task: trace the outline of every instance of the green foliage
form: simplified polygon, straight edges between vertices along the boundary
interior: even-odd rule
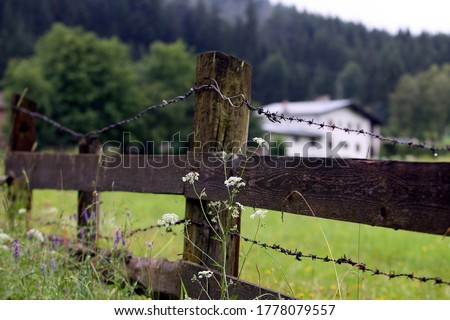
[[[421,139],[430,139],[436,141],[442,140],[448,127],[450,120],[450,110],[448,107],[450,104],[450,64],[445,64],[441,66],[433,65],[427,70],[414,75],[406,75],[401,78],[395,90],[390,96],[390,105],[391,119],[389,128],[391,133],[396,136],[415,137]]]
[[[284,213],[269,211],[263,221],[256,240],[271,244],[278,244],[285,248],[325,256],[329,253],[319,228],[322,228],[330,243],[335,258],[344,256],[364,263],[369,267],[388,272],[405,273],[413,272],[417,276],[438,276],[445,280],[449,279],[450,273],[447,262],[449,258],[448,241],[441,236],[383,228]],[[307,299],[328,299],[339,298],[336,294],[337,286],[332,264],[314,260],[304,259],[297,261],[293,257],[255,246],[250,250],[251,243],[241,242],[241,265],[246,258],[242,279],[288,294],[294,293],[296,297]],[[163,213],[172,212],[182,217],[185,209],[185,197],[176,195],[150,194],[118,192],[106,192],[102,195],[102,213],[100,232],[104,235],[112,235],[129,220],[132,229],[145,228],[156,223]],[[342,299],[449,299],[450,287],[435,285],[431,282],[423,283],[405,278],[391,278],[359,272],[349,265],[337,265],[342,291]],[[35,190],[33,194],[33,222],[35,227],[41,226],[47,234],[63,234],[62,225],[47,225],[59,218],[62,211],[64,223],[76,208],[78,194],[74,191]],[[172,232],[168,233],[159,228],[137,233],[127,241],[127,249],[139,256],[166,258],[170,260],[178,260],[183,249],[183,225],[172,227]],[[20,283],[16,275],[24,276],[32,267],[37,280],[41,275],[40,265],[44,262],[51,271],[51,253],[42,251],[40,244],[33,240],[35,244],[31,253],[34,258],[32,266],[22,265],[22,269],[15,265],[11,251],[0,252],[0,288],[11,287],[11,281],[15,284]],[[252,239],[258,229],[257,221],[250,219],[253,209],[248,207],[242,214],[241,235]],[[90,278],[81,271],[77,274],[75,264],[69,264],[73,269],[68,269],[72,286],[86,282]],[[97,282],[97,298],[106,300],[116,286],[112,284],[108,286],[109,293]],[[58,245],[56,261],[65,261],[62,255],[63,246]],[[117,287],[116,295],[109,298],[126,298],[127,291],[123,292]],[[39,282],[34,283],[28,275],[23,281],[33,287],[39,287]],[[73,222],[67,224],[67,233],[73,232]],[[93,270],[81,263],[78,267]],[[20,243],[26,243],[24,238],[20,238]],[[57,208],[53,213],[51,207]],[[79,294],[79,299],[85,299]],[[51,286],[50,280],[46,285]],[[60,287],[56,281],[55,286]]]
[[[173,98],[185,92],[194,85],[195,73],[195,57],[192,52],[182,40],[178,40],[170,44],[166,44],[161,42],[155,42],[150,46],[148,51],[137,64],[139,79],[139,87],[144,97],[145,104],[154,104],[161,101]],[[165,109],[154,111],[136,124],[137,134],[144,141],[154,141],[157,151],[161,141],[171,141],[173,136],[180,132],[180,140],[176,136],[173,147],[176,149],[187,144],[187,135],[192,132],[193,112],[193,98]],[[178,141],[185,139],[186,143]]]
[[[60,24],[55,24],[49,32],[37,42],[35,55],[31,58],[19,61],[12,61],[8,66],[3,83],[8,92],[21,91],[27,86],[30,90],[30,98],[35,99],[41,109],[48,116],[77,131],[86,132],[133,114],[136,110],[139,100],[139,93],[136,87],[136,74],[134,66],[128,55],[128,48],[115,38],[107,39],[101,39],[91,32],[87,32],[80,28],[70,28]],[[54,128],[43,126],[39,131],[39,142],[43,145],[67,142],[67,137],[60,137]]]
[[[55,300],[64,299],[80,300],[85,299],[91,300],[102,299],[124,299],[139,298],[135,293],[133,285],[124,276],[120,258],[114,258],[110,261],[91,258],[88,254],[84,257],[71,255],[67,252],[75,252],[71,244],[65,245],[59,241],[53,242],[48,240],[43,243],[44,238],[41,233],[41,239],[35,235],[41,232],[37,231],[27,237],[18,237],[14,239],[1,231],[3,237],[0,241],[0,299],[26,300],[43,299],[51,299]],[[9,237],[9,240],[4,241],[5,235]]]
[[[450,37],[444,34],[434,35],[426,33],[416,36],[405,30],[394,35],[378,30],[368,30],[364,26],[298,11],[293,7],[273,6],[266,0],[191,1],[181,0],[160,1],[156,0],[80,0],[75,2],[70,0],[49,1],[3,0],[0,7],[0,73],[5,72],[5,82],[0,86],[20,91],[27,85],[30,89],[29,95],[43,101],[41,107],[62,122],[83,131],[94,123],[96,127],[133,113],[146,104],[152,104],[179,94],[193,85],[192,67],[187,67],[186,60],[192,60],[194,53],[212,50],[220,50],[246,59],[253,67],[253,100],[263,104],[279,100],[308,100],[324,94],[337,98],[355,98],[383,120],[389,119],[389,93],[394,91],[400,78],[407,74],[415,74],[430,67],[434,63],[442,64],[450,61]],[[134,132],[133,138],[158,141],[167,140],[179,129],[183,135],[190,131],[191,101],[178,109],[146,116],[146,122],[125,128]],[[39,130],[41,143],[63,142],[52,129]],[[158,49],[148,52],[149,44],[179,43],[170,48],[167,56]],[[89,33],[79,28],[68,28],[67,36],[62,26],[52,27],[55,20],[70,25],[83,26]],[[36,56],[23,60],[19,57],[29,56],[35,43],[50,29],[52,35],[40,40],[36,47]],[[139,62],[137,78],[124,44],[119,41],[126,43],[133,58]],[[425,112],[434,114],[440,108],[429,106]],[[190,59],[176,54],[187,50]],[[116,132],[107,138],[120,139],[120,134]],[[92,33],[113,39],[99,39]],[[155,124],[161,124],[167,128],[157,129]],[[445,122],[445,118],[438,117],[437,122]],[[90,58],[79,61],[88,54]]]
[[[352,98],[356,100],[360,100],[363,96],[364,84],[365,77],[362,69],[360,65],[353,61],[349,61],[343,68],[339,73],[336,80],[336,98]]]

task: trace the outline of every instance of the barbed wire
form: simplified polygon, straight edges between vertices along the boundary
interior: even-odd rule
[[[160,108],[162,108],[175,103],[182,101],[186,99],[194,93],[205,89],[209,87],[209,85],[203,85],[194,88],[190,88],[187,92],[182,95],[180,95],[168,100],[164,100],[159,104],[153,105],[146,108],[132,117],[122,120],[116,122],[108,125],[100,129],[94,130],[87,133],[84,135],[95,135],[100,134],[115,128],[121,126],[128,124],[137,120],[144,116],[145,114]]]
[[[261,107],[254,107],[243,94],[239,94],[228,97],[222,93],[218,84],[215,79],[210,78],[209,80],[213,81],[216,85],[209,85],[207,89],[215,91],[220,96],[222,100],[227,101],[231,107],[238,108],[245,106],[250,110],[259,114],[257,115],[263,115],[270,121],[274,123],[281,123],[281,121],[304,123],[310,126],[314,126],[320,129],[327,128],[333,130],[331,131],[338,130],[348,133],[356,133],[357,135],[361,134],[370,136],[384,142],[388,142],[394,145],[398,144],[407,146],[411,148],[422,149],[426,149],[432,152],[435,157],[438,151],[450,151],[450,145],[443,147],[429,146],[424,143],[417,143],[413,141],[407,141],[393,137],[386,137],[380,134],[360,129],[353,129],[336,125],[337,124],[327,124],[314,121],[314,119],[306,119],[296,116],[285,115],[285,113],[271,112]],[[237,99],[241,100],[237,105],[231,101]]]
[[[385,272],[375,269],[367,267],[365,263],[353,261],[352,259],[348,258],[344,255],[343,257],[336,259],[329,258],[328,256],[323,257],[313,254],[304,254],[302,251],[286,249],[279,245],[275,244],[270,245],[256,240],[245,237],[236,231],[233,231],[234,234],[244,241],[248,242],[266,249],[271,249],[289,256],[293,256],[298,262],[305,258],[313,260],[319,260],[325,262],[329,262],[341,265],[342,264],[347,264],[363,272],[368,272],[373,274],[371,275],[382,275],[388,277],[389,279],[398,278],[406,278],[423,282],[433,281],[435,285],[446,285],[450,286],[450,281],[445,281],[438,277],[430,277],[416,276],[412,273],[405,273]]]
[[[406,278],[424,283],[427,282],[434,282],[433,285],[445,285],[450,286],[450,281],[446,281],[439,277],[431,277],[417,276],[412,273],[405,273],[385,272],[378,269],[367,267],[365,263],[361,262],[357,262],[345,256],[335,259],[325,256],[325,257],[309,253],[306,254],[296,249],[295,250],[287,249],[277,244],[270,244],[259,241],[255,239],[251,239],[242,235],[238,231],[234,230],[229,232],[246,242],[251,243],[265,249],[270,249],[283,254],[294,257],[296,261],[302,261],[302,259],[309,259],[313,261],[319,261],[332,263],[340,265],[349,265],[363,272],[371,273],[373,276],[380,275],[384,276],[390,279],[399,278]],[[141,228],[132,229],[129,233],[117,232],[115,236],[107,236],[99,234],[96,236],[99,238],[109,240],[113,240],[117,243],[130,238],[137,233],[149,231],[149,230],[159,228],[166,228],[167,232],[172,232],[172,227],[178,225],[186,225],[193,224],[201,227],[210,228],[210,226],[200,221],[194,221],[186,219],[181,219],[168,225],[166,224],[156,224]],[[50,235],[47,237],[51,240],[54,235]]]
[[[12,107],[19,111],[46,122],[58,129],[69,134],[74,137],[79,138],[91,135],[97,135],[113,129],[119,126],[122,126],[138,120],[146,114],[154,110],[159,109],[186,99],[194,93],[206,90],[214,91],[233,108],[238,108],[245,106],[251,111],[265,117],[270,121],[274,123],[281,123],[282,121],[303,123],[309,126],[313,126],[319,129],[326,129],[337,130],[349,133],[367,135],[383,142],[387,142],[394,145],[398,144],[407,146],[414,149],[425,149],[431,151],[435,157],[439,151],[450,151],[450,146],[438,147],[424,143],[417,143],[411,140],[409,141],[394,137],[386,137],[380,134],[360,129],[353,129],[333,124],[320,123],[311,119],[305,119],[297,116],[289,115],[285,115],[284,113],[272,112],[261,107],[254,107],[246,98],[244,94],[237,94],[232,96],[228,96],[222,93],[219,85],[215,79],[209,78],[214,84],[206,84],[191,88],[185,93],[168,100],[164,100],[160,103],[148,107],[131,117],[110,124],[102,128],[93,130],[86,133],[79,132],[67,127],[43,114],[29,110],[19,106]],[[237,100],[237,103],[232,102]]]
[[[199,91],[211,89],[211,85],[202,85],[197,87],[191,88],[186,92],[182,95],[180,95],[168,100],[162,100],[162,102],[158,104],[146,107],[146,108],[133,116],[107,125],[99,129],[92,130],[86,133],[79,132],[72,129],[56,121],[41,113],[29,110],[18,105],[13,106],[12,109],[19,111],[28,115],[34,118],[37,118],[51,125],[57,129],[61,131],[65,132],[74,137],[79,138],[92,135],[97,135],[113,129],[117,127],[125,125],[136,121],[145,115],[145,114],[150,112],[184,100],[186,99],[194,93]]]
[[[84,134],[67,127],[45,115],[41,114],[41,113],[29,110],[18,105],[16,105],[11,108],[14,110],[16,110],[26,114],[34,118],[37,118],[47,123],[48,123],[57,129],[67,133],[72,136],[75,137],[80,138],[84,136]]]
[[[275,112],[271,112],[262,108],[255,108],[249,104],[247,105],[250,110],[255,111],[260,115],[264,115],[268,120],[272,122],[281,123],[281,120],[285,121],[294,122],[304,123],[310,126],[314,126],[320,129],[327,128],[333,130],[331,131],[338,130],[348,133],[353,133],[371,136],[372,137],[384,142],[388,142],[394,145],[398,144],[402,145],[406,145],[411,148],[422,149],[426,149],[432,152],[436,157],[438,151],[450,151],[450,146],[441,147],[429,146],[424,143],[416,143],[412,141],[405,141],[398,138],[386,137],[382,136],[381,134],[375,133],[361,129],[353,129],[339,126],[335,124],[328,124],[316,122],[312,119],[308,120],[295,116],[288,116],[281,113]]]

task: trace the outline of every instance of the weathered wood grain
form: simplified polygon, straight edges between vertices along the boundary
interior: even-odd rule
[[[19,209],[26,208],[25,221],[25,226],[28,230],[30,227],[32,200],[32,192],[28,185],[26,176],[21,173],[14,175],[15,179],[13,182],[10,178],[9,180],[10,184],[8,184],[7,195],[11,202],[7,210],[7,214],[9,218],[9,221],[13,227],[16,216]],[[36,126],[35,119],[29,115],[20,111],[13,109],[12,116],[12,129],[10,135],[9,150],[14,151],[32,151],[34,147],[36,139]],[[37,108],[37,104],[33,101],[23,98],[16,94],[13,97],[12,104],[33,112],[35,112]]]
[[[27,114],[23,112],[13,109],[12,116],[12,128],[10,136],[10,150],[17,151],[31,151],[34,145],[36,137],[36,124],[34,118]],[[36,113],[37,104],[33,101],[23,98],[16,94],[13,98],[12,104],[17,107],[20,103],[20,107]]]
[[[239,193],[236,200],[248,206],[288,212],[303,215],[312,215],[307,202],[317,217],[339,220],[397,229],[444,235],[450,224],[450,163],[428,163],[345,159],[346,167],[342,162],[320,159],[316,161],[295,157],[265,157],[253,157],[247,165],[243,178],[247,185]],[[131,156],[124,162],[128,168],[99,168],[99,158],[94,155],[77,155],[10,152],[6,158],[6,172],[13,176],[20,176],[23,169],[28,173],[31,188],[75,190],[84,190],[97,181],[97,190],[102,191],[121,191],[178,194],[184,194],[191,199],[197,199],[192,186],[180,180],[188,171],[196,171],[201,175],[196,185],[197,191],[206,188],[207,200],[222,200],[228,197],[227,189],[223,183],[225,179],[223,165],[215,156],[194,154],[187,156],[153,156],[142,169],[145,160],[143,156]],[[241,158],[227,164],[227,176],[240,174],[245,161]],[[120,160],[116,159],[105,165],[116,167]]]
[[[237,153],[241,148],[245,150],[250,116],[248,108],[235,108],[230,105],[230,101],[223,99],[217,92],[209,91],[196,92],[195,108],[193,130],[194,134],[190,150],[195,153],[206,152],[218,152]],[[252,67],[246,62],[233,56],[214,51],[201,54],[197,58],[196,81],[196,86],[207,84],[216,85],[220,84],[220,91],[228,97],[243,93],[231,103],[239,104],[242,98],[250,100],[251,92]],[[183,257],[192,262],[205,265],[212,269],[220,268],[217,264],[225,265],[227,274],[237,276],[239,268],[239,238],[229,233],[226,240],[226,258],[222,249],[222,242],[216,240],[213,232],[209,232],[199,225],[191,224],[186,229]],[[215,223],[205,221],[206,217],[199,202],[187,198],[186,203],[185,218],[190,220],[201,221],[206,225]],[[229,225],[235,225],[240,229],[240,218],[227,217],[225,214],[220,216],[222,231]],[[204,201],[204,208],[209,204]]]
[[[185,290],[187,295],[191,298],[204,300],[209,299],[217,300],[221,298],[220,283],[221,274],[213,271],[213,276],[208,279],[208,286],[205,278],[192,281],[193,276],[198,276],[198,272],[208,270],[191,262],[181,260],[175,261],[169,261],[165,259],[143,258],[136,257],[129,254],[126,258],[126,263],[127,273],[132,283],[137,283],[150,291],[155,298],[172,299],[181,299],[180,294]],[[255,285],[241,279],[235,277],[227,276],[228,283],[233,282],[229,287],[227,291],[229,296],[241,300],[245,300],[258,299],[260,300],[293,299],[288,296],[267,288]]]
[[[98,234],[100,206],[100,195],[97,191],[94,186],[89,186],[88,192],[83,189],[78,191],[77,225],[78,229],[78,237],[83,241],[88,241],[96,247],[98,239]],[[78,146],[80,154],[93,154],[98,156],[101,151],[101,144],[99,138],[96,136],[88,136],[81,139]],[[93,190],[90,189],[94,187]]]
[[[361,223],[376,226],[438,234],[443,235],[450,225],[450,163],[428,163],[345,159],[340,161],[328,159],[306,159],[295,157],[267,157],[254,157],[245,170],[243,178],[247,185],[239,193],[236,199],[244,205],[324,218]],[[197,169],[201,176],[195,187],[199,190],[205,188],[209,200],[219,200],[227,197],[227,190],[223,184],[224,178],[223,168],[218,168],[214,159],[205,155],[202,161],[197,161]],[[244,164],[241,158],[230,164],[228,176],[233,175],[240,176]],[[186,196],[196,198],[192,188],[188,186],[186,190]]]
[[[120,157],[107,157],[91,154],[34,153],[27,153],[16,152],[6,154],[6,173],[10,175],[21,176],[22,170],[26,171],[30,181],[30,189],[43,189],[99,191],[120,191],[175,194],[183,194],[184,186],[181,179],[185,171],[185,156],[166,156],[124,155]]]

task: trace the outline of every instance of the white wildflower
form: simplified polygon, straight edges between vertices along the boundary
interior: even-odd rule
[[[8,242],[12,240],[8,235],[4,233],[0,233],[0,244],[3,243],[4,243]]]
[[[27,211],[27,209],[25,208],[21,208],[18,210],[18,214],[21,215],[25,214]]]
[[[258,145],[258,147],[263,147],[269,149],[269,145],[265,139],[257,137],[256,137],[252,139],[254,140],[253,141],[257,143]]]
[[[194,182],[199,180],[199,174],[196,172],[190,172],[185,175],[187,176],[182,177],[182,181],[185,182],[190,182],[188,183],[192,184],[196,183]]]
[[[243,205],[238,202],[236,202],[236,206],[233,206],[228,209],[231,211],[231,216],[234,218],[238,218],[241,212],[241,211],[245,211],[245,209]]]
[[[216,156],[220,158],[223,162],[226,162],[231,159],[232,160],[234,160],[238,158],[237,154],[231,153],[226,153],[225,151],[221,151],[221,152],[216,153]]]
[[[243,182],[241,177],[237,177],[233,176],[224,181],[224,183],[227,187],[231,187],[238,188],[243,187],[246,185],[245,182]]]
[[[251,219],[259,218],[262,219],[264,218],[267,212],[267,210],[261,209],[257,209],[259,210],[255,210],[255,212],[251,215],[250,216]]]
[[[30,238],[35,238],[41,242],[45,242],[45,238],[44,236],[39,230],[35,229],[32,229],[27,232],[27,236]]]
[[[179,216],[174,213],[165,213],[167,214],[163,214],[162,218],[157,221],[157,224],[161,226],[165,226],[167,227],[171,225],[175,225],[179,220]]]
[[[204,277],[208,279],[209,278],[210,278],[213,276],[213,272],[209,270],[205,270],[207,271],[199,271],[198,274],[198,278],[200,279]]]
[[[245,211],[245,207],[240,203],[238,202],[234,203],[238,206],[241,211]]]

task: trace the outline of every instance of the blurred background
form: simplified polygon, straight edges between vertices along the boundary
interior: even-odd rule
[[[337,2],[331,1],[206,0],[39,0],[0,0],[0,119],[4,125],[2,140],[3,146],[8,124],[5,108],[9,106],[12,93],[28,89],[27,97],[37,101],[39,111],[73,129],[85,132],[133,115],[147,106],[184,93],[194,85],[196,54],[211,50],[219,50],[247,60],[253,67],[252,104],[264,106],[272,103],[346,99],[381,127],[382,135],[442,145],[449,144],[450,100],[450,35],[443,30],[411,25],[404,19],[412,9],[419,9],[412,18],[417,22],[431,15],[425,10],[435,4],[431,0],[417,8],[417,1],[400,1],[387,5],[382,2],[364,2],[365,12],[358,12],[364,5],[347,1]],[[184,138],[192,130],[193,98],[184,103],[153,113],[121,129],[132,132],[132,139],[160,141],[169,140],[178,131]],[[66,148],[72,141],[49,126],[40,122],[38,132],[39,148]],[[406,156],[415,150],[386,144],[377,156]],[[250,136],[262,135],[265,131],[261,123],[252,118]],[[102,137],[102,141],[122,138],[122,130],[114,130]],[[436,14],[445,12],[445,8],[434,7]],[[174,143],[175,150],[185,142]]]

